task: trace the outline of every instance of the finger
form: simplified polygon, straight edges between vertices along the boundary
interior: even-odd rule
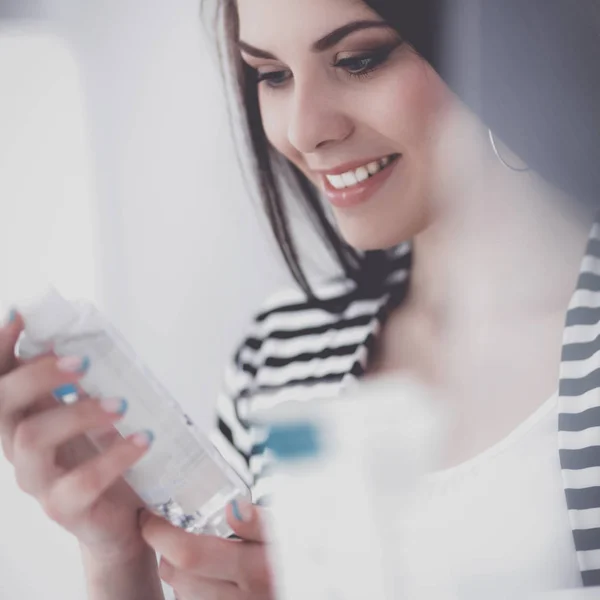
[[[14,436],[20,422],[32,415],[42,411],[51,409],[57,406],[56,399],[48,395],[37,400],[25,410],[5,417],[0,423],[0,442],[5,456],[12,464],[14,459]]]
[[[227,508],[227,519],[230,526],[238,537],[248,541],[261,542],[266,542],[264,531],[262,515],[261,509],[244,500],[234,500]]]
[[[20,422],[40,412],[53,409],[58,404],[55,398],[48,395],[36,401],[25,410],[11,415],[0,422],[0,440],[5,457],[14,465],[14,437]]]
[[[191,534],[170,524],[165,520],[145,511],[141,521],[142,536],[151,547],[178,569],[190,572],[196,576],[232,582],[236,581],[243,554],[243,543],[223,539],[212,536]]]
[[[234,583],[218,581],[192,576],[188,572],[177,569],[171,564],[163,558],[160,563],[159,568],[159,572],[160,578],[173,588],[176,594],[177,600],[196,600],[201,598],[203,600],[240,600],[240,590]]]
[[[0,329],[0,376],[6,373],[16,367],[15,347],[24,325],[22,317],[16,312],[12,310],[5,323]]]
[[[27,358],[16,356],[16,365],[17,367],[26,365],[31,364],[37,361],[42,358],[56,356],[53,350],[48,351],[44,352],[31,358]]]
[[[46,489],[61,472],[57,469],[56,462],[58,447],[96,427],[112,425],[123,416],[126,404],[122,401],[105,401],[101,403],[93,398],[70,405],[59,405],[24,419],[16,428],[13,447],[13,463],[20,488],[27,493],[35,495]]]
[[[50,488],[42,499],[42,504],[50,518],[61,524],[67,524],[78,518],[87,511],[92,509],[97,500],[110,488],[119,481],[123,474],[137,462],[147,451],[151,442],[150,432],[141,432],[119,441],[106,452],[95,457],[65,474]]]
[[[104,427],[100,427],[94,428],[86,432],[87,436],[98,451],[104,452],[114,445],[118,441],[123,438],[117,429],[111,424]]]
[[[12,453],[12,440],[16,426],[31,409],[33,405],[50,395],[51,390],[63,389],[68,385],[72,387],[75,381],[83,375],[84,360],[74,358],[58,358],[54,355],[50,355],[12,371],[0,378],[0,437],[5,454],[11,461]],[[79,370],[77,367],[79,360]]]
[[[14,370],[0,377],[0,423],[9,416],[16,412],[26,410],[32,403],[55,390],[74,383],[83,376],[89,364],[84,357],[64,357],[60,358],[50,355]]]
[[[0,443],[4,454],[10,462],[12,462],[14,450],[13,445],[13,440],[18,424],[30,416],[55,407],[59,400],[63,402],[65,396],[75,393],[81,398],[83,395],[75,383],[68,383],[52,390],[52,394],[48,393],[38,398],[34,398],[24,408],[13,410],[9,413],[9,403],[2,403],[2,398],[0,398]],[[32,359],[25,363],[17,359],[17,366],[21,367],[25,365],[29,365],[35,369],[34,363],[40,363],[42,358],[51,363],[60,360],[52,353],[47,353],[39,357]],[[21,373],[20,368],[13,373]],[[3,377],[1,380],[2,384],[6,383]],[[19,386],[18,382],[13,385]]]

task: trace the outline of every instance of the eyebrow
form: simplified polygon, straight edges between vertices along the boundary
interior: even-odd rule
[[[383,21],[369,20],[361,20],[351,22],[334,30],[312,44],[311,51],[318,53],[323,52],[333,47],[349,35],[358,31],[373,28],[390,28],[389,24]],[[271,53],[254,47],[240,40],[238,43],[239,48],[248,54],[254,57],[270,60],[279,60]]]

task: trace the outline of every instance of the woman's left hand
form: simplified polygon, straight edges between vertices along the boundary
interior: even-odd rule
[[[160,578],[175,590],[178,600],[274,600],[272,580],[261,523],[260,510],[248,503],[239,502],[234,514],[232,506],[227,507],[227,519],[233,530],[243,540],[229,540],[211,536],[190,534],[145,511],[141,519],[143,538],[154,550],[162,555],[159,568]]]

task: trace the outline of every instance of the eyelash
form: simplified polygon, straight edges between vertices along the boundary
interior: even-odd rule
[[[361,80],[367,79],[380,67],[386,62],[394,48],[387,47],[359,56],[341,59],[331,65],[335,68],[344,69],[350,78]],[[268,87],[274,89],[281,88],[287,82],[291,75],[287,75],[290,71],[274,71],[262,73],[255,69],[257,80],[257,84],[264,83]],[[365,61],[369,64],[358,72],[352,72],[350,69],[358,63],[364,63]],[[279,78],[285,76],[283,80]]]

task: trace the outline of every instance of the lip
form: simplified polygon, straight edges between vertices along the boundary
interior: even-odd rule
[[[324,192],[331,204],[339,208],[347,208],[356,206],[362,204],[370,199],[387,180],[392,174],[398,166],[403,155],[397,155],[389,165],[377,174],[362,182],[349,188],[339,189],[334,188],[327,179],[325,173],[331,175],[343,173],[366,164],[366,162],[352,163],[357,166],[353,166],[343,165],[337,169],[343,169],[338,172],[332,170],[324,171],[320,171]]]

